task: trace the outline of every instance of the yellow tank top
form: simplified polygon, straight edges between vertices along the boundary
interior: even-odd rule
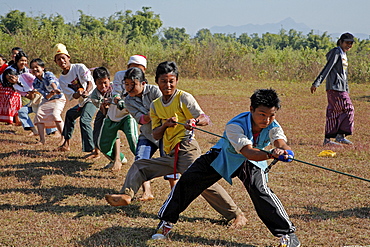
[[[175,117],[177,118],[177,122],[181,123],[185,123],[189,119],[193,118],[192,114],[191,114],[186,105],[181,102],[180,98],[183,92],[182,90],[177,90],[176,94],[170,104],[165,105],[162,100],[162,96],[153,101],[153,106],[155,110],[155,114],[151,112],[152,124],[153,129],[157,127],[162,125],[168,118]],[[176,144],[183,140],[185,136],[186,130],[183,125],[179,124],[175,126],[167,128],[165,132],[163,138],[164,150],[168,155],[172,149],[176,146]]]

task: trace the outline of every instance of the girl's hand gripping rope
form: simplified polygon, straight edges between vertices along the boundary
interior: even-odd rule
[[[125,103],[123,99],[119,99],[121,100],[118,100],[117,104],[116,104],[118,109],[121,110],[123,110],[125,107]]]
[[[101,101],[103,108],[108,109],[110,104],[112,104],[112,99],[110,98],[105,98],[101,100]]]
[[[197,120],[193,118],[194,119],[191,119],[187,120],[186,124],[184,125],[185,129],[190,130],[194,130],[194,126],[195,128],[196,126],[199,121],[200,120]]]
[[[177,119],[177,117],[173,117],[166,119],[166,120],[163,124],[166,128],[169,127],[173,127],[177,125],[178,124]]]

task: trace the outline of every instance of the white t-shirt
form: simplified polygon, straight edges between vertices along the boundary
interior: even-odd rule
[[[125,99],[125,95],[126,91],[125,88],[124,77],[126,70],[122,70],[124,71],[119,71],[115,74],[113,82],[112,90],[112,94],[113,96],[118,95],[123,100]],[[111,104],[108,109],[107,116],[109,119],[115,122],[120,122],[123,118],[129,114],[128,110],[125,107],[123,110],[119,110],[116,105],[112,104]]]
[[[242,127],[236,124],[228,124],[225,129],[227,137],[230,142],[230,143],[239,154],[240,150],[245,146],[249,145],[253,145],[253,143],[244,133],[244,131]],[[287,139],[282,128],[280,126],[278,127],[272,128],[269,132],[269,137],[272,144],[278,139],[282,139],[287,142]]]
[[[345,52],[341,49],[339,50],[341,50],[341,54],[343,69],[344,79],[347,79],[347,74],[348,64],[348,60]]]
[[[124,71],[119,71],[115,74],[113,82],[113,86],[112,95],[119,95],[123,100],[124,96],[122,96],[126,93],[124,79],[123,81],[126,71],[128,70],[122,70]]]
[[[68,73],[64,75],[62,74],[59,79],[59,82],[63,92],[69,100],[73,100],[73,95],[78,89],[79,88],[83,88],[85,91],[87,88],[88,82],[92,82],[92,88],[90,92],[90,95],[96,86],[90,70],[83,64],[71,64],[71,65],[70,69]],[[81,96],[78,100],[80,105],[78,106],[83,107],[85,103],[89,102],[92,100],[88,97],[89,98],[83,98]]]

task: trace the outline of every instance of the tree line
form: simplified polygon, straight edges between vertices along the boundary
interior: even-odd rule
[[[88,15],[79,10],[79,19],[76,23],[66,22],[61,14],[44,15],[30,17],[18,10],[14,10],[0,17],[0,53],[8,54],[12,46],[20,46],[32,56],[43,57],[50,62],[50,68],[57,69],[52,62],[52,48],[55,43],[65,43],[73,55],[72,59],[76,62],[84,62],[93,67],[100,66],[106,66],[112,70],[121,70],[126,59],[133,53],[145,54],[153,65],[148,72],[153,72],[156,63],[171,59],[177,62],[185,76],[207,78],[267,79],[290,80],[312,80],[321,68],[325,62],[325,53],[335,46],[335,41],[325,32],[319,35],[312,31],[307,34],[292,29],[288,31],[282,28],[278,34],[266,33],[261,35],[244,33],[238,36],[234,34],[213,33],[208,29],[201,29],[192,37],[186,33],[185,28],[174,27],[162,28],[162,22],[159,14],[154,13],[150,7],[144,7],[140,10],[135,12],[129,10],[117,12],[108,17],[98,18]],[[351,52],[351,63],[350,72],[355,82],[369,82],[369,64],[370,40],[357,40]]]

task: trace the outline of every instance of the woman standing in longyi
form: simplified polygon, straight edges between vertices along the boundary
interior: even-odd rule
[[[326,88],[328,103],[326,114],[325,139],[323,145],[330,145],[351,144],[353,143],[344,137],[352,134],[354,125],[354,108],[349,96],[348,79],[348,75],[347,71],[348,65],[348,61],[346,53],[351,49],[354,42],[354,36],[349,33],[343,33],[337,43],[337,47],[334,48],[327,53],[327,63],[314,82],[311,87],[311,93],[314,93],[319,85],[326,79]],[[335,138],[335,142],[330,140],[330,138]]]

